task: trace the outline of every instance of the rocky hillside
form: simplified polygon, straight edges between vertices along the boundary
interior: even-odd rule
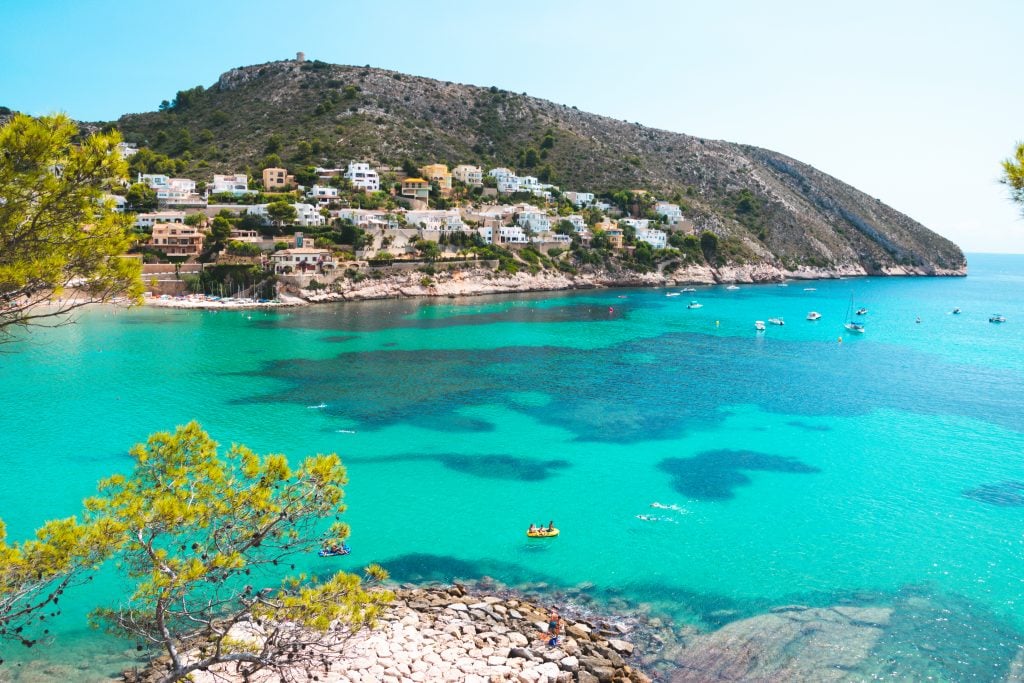
[[[366,67],[333,65],[316,61],[282,61],[230,70],[211,86],[182,91],[155,112],[127,115],[115,122],[127,139],[188,162],[190,174],[199,179],[220,171],[259,170],[266,155],[276,152],[290,168],[312,164],[332,166],[354,158],[397,167],[404,161],[504,165],[552,181],[566,190],[609,192],[625,189],[645,189],[680,202],[697,228],[711,230],[741,245],[734,258],[740,262],[771,264],[784,269],[846,267],[871,273],[963,274],[966,260],[957,246],[908,217],[823,172],[776,152],[739,144],[703,139],[612,119],[498,88],[462,85]]]

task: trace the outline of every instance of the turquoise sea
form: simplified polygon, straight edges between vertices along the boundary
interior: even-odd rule
[[[1024,637],[1024,256],[972,255],[969,278],[871,278],[739,287],[705,287],[670,298],[666,289],[592,291],[459,299],[365,302],[269,312],[90,309],[74,325],[34,332],[0,354],[0,512],[12,538],[24,537],[47,518],[74,514],[100,478],[128,467],[127,448],[151,434],[197,418],[216,440],[294,456],[336,450],[347,464],[351,557],[331,561],[309,558],[312,571],[380,562],[401,582],[489,577],[508,585],[555,592],[585,583],[597,607],[643,611],[706,631],[786,604],[894,606],[897,616],[878,645],[878,670],[900,679],[1000,680]],[[84,613],[98,602],[117,602],[117,588],[104,577],[69,597],[52,646],[21,653],[6,645],[0,678],[88,679],[117,671],[113,657],[79,667],[83,657],[135,648],[85,628]],[[867,309],[865,335],[853,336],[841,327],[851,300]],[[527,541],[525,527],[553,520],[563,533],[552,541]],[[777,316],[787,322],[756,333],[753,321]],[[994,311],[1008,317],[1002,325],[987,322]],[[817,323],[804,320],[811,309],[823,314]]]

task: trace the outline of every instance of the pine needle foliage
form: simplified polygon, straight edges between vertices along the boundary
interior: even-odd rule
[[[130,474],[113,476],[99,483],[99,495],[86,501],[91,520],[110,519],[119,540],[117,567],[135,588],[124,604],[95,611],[93,621],[166,653],[164,681],[174,681],[230,663],[245,677],[269,668],[283,679],[304,678],[310,667],[329,667],[329,653],[343,646],[346,638],[364,626],[371,626],[392,596],[388,591],[369,589],[388,575],[376,564],[366,568],[365,579],[341,571],[322,583],[301,575],[289,578],[273,589],[263,587],[289,566],[289,557],[314,552],[324,545],[343,542],[349,530],[340,520],[346,472],[337,454],[309,456],[294,470],[281,454],[258,455],[245,446],[235,445],[223,453],[198,423],[192,422],[172,432],[159,432],[129,451],[136,465]]]

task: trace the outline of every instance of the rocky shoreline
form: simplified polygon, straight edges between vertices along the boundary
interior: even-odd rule
[[[546,605],[518,596],[480,593],[459,583],[448,586],[405,586],[395,591],[395,600],[389,605],[376,628],[347,637],[342,653],[317,670],[295,672],[302,678],[330,683],[394,683],[451,681],[482,683],[516,681],[523,683],[649,683],[652,679],[634,665],[635,645],[629,640],[632,628],[629,622],[578,614],[561,605]],[[240,680],[226,666],[192,674],[195,683]],[[564,630],[556,646],[548,645],[547,621],[550,608],[559,608]],[[163,659],[158,658],[142,673],[126,672],[125,679],[137,683],[158,680]]]
[[[927,271],[917,268],[891,267],[880,273],[870,273],[858,265],[823,268],[802,267],[796,270],[785,270],[766,264],[726,266],[719,268],[704,266],[689,266],[671,273],[655,272],[644,273],[601,270],[575,274],[547,271],[532,274],[525,272],[506,274],[483,267],[449,266],[438,264],[433,274],[426,277],[420,271],[377,272],[374,276],[356,280],[339,278],[324,289],[312,290],[305,288],[314,277],[306,277],[307,282],[287,284],[278,301],[270,302],[212,299],[197,295],[178,298],[147,297],[144,304],[158,307],[218,310],[252,308],[276,308],[321,303],[399,298],[463,297],[501,294],[609,288],[649,288],[697,285],[782,283],[787,280],[809,281],[872,276],[898,277],[965,276],[966,270],[945,271],[941,270]]]
[[[738,266],[729,266],[716,269],[706,266],[692,266],[669,273],[650,272],[646,273],[601,270],[573,275],[559,272],[542,271],[534,275],[529,273],[504,274],[481,268],[464,268],[440,269],[427,279],[420,272],[397,273],[378,278],[367,278],[357,282],[349,280],[337,281],[326,291],[297,290],[298,296],[310,303],[420,297],[457,297],[498,294],[604,288],[661,287],[696,285],[781,283],[787,280],[822,280],[873,275],[859,266],[828,268],[802,268],[791,271],[764,264]],[[967,271],[928,271],[895,267],[878,274],[882,276],[965,276]]]

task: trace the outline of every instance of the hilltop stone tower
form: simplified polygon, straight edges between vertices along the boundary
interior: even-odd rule
[[[305,60],[305,56],[304,52],[300,51],[296,53],[296,61],[300,63],[304,62]]]

